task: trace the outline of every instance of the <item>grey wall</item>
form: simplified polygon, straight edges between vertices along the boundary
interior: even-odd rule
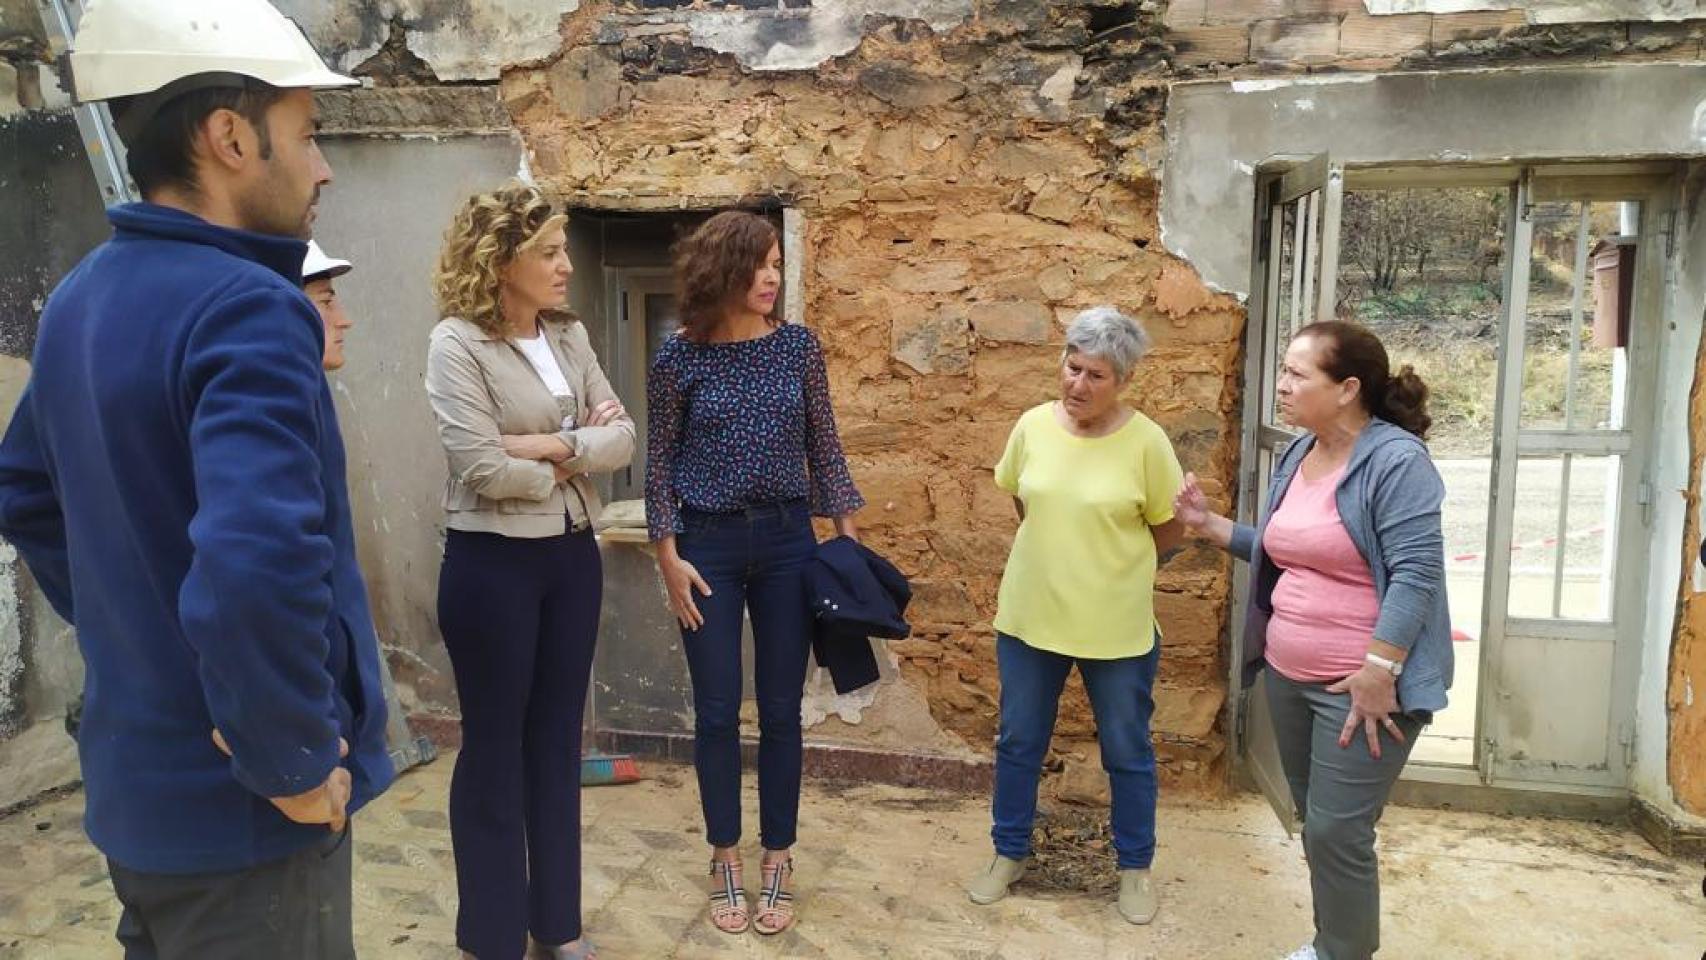
[[[358,531],[360,559],[371,596],[376,624],[406,711],[443,712],[455,702],[452,678],[436,627],[436,582],[442,551],[442,492],[446,468],[422,384],[428,333],[439,318],[430,289],[430,275],[452,213],[469,194],[510,181],[520,165],[520,146],[510,137],[480,136],[439,139],[327,139],[322,145],[336,178],[323,196],[315,236],[328,252],[352,261],[356,268],[336,284],[356,325],[346,342],[346,368],[331,376],[348,454],[350,491]]]
[[[358,324],[348,345],[348,365],[333,380],[349,454],[349,479],[360,539],[361,560],[373,596],[375,617],[407,711],[421,709],[422,698],[440,713],[454,705],[453,688],[433,617],[441,533],[440,493],[445,470],[421,383],[427,334],[437,319],[428,282],[440,238],[455,206],[470,192],[507,182],[519,168],[520,148],[511,137],[326,140],[324,147],[337,175],[322,202],[318,236],[328,249],[358,264],[338,286]],[[42,303],[61,276],[109,234],[102,207],[69,114],[34,110],[0,119],[0,245],[0,421],[7,422],[29,375],[28,359]],[[64,715],[82,692],[82,666],[73,631],[49,609],[10,547],[0,543],[0,772],[0,809],[78,778],[74,743],[65,732]]]
[[[108,229],[92,174],[85,162],[74,124],[68,114],[33,110],[0,117],[0,253],[0,371],[0,423],[8,422],[27,381],[40,311],[50,290],[86,253],[106,237]],[[11,546],[0,544],[0,771],[0,809],[77,778],[75,747],[64,728],[64,716],[82,688],[82,665],[71,629],[48,608]]]
[[[1191,261],[1212,287],[1242,295],[1248,291],[1254,165],[1276,154],[1328,153],[1333,161],[1346,164],[1459,163],[1526,160],[1696,156],[1706,150],[1706,64],[1653,64],[1601,67],[1336,76],[1179,84],[1172,88],[1166,125],[1167,150],[1161,205],[1162,238],[1168,250]]]
[[[0,354],[27,358],[33,348],[36,320],[48,293],[62,276],[109,233],[92,172],[84,157],[75,124],[69,113],[34,111],[0,117],[0,212],[0,323]]]

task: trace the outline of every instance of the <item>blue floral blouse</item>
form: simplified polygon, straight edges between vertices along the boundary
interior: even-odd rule
[[[814,515],[833,517],[848,515],[865,505],[851,478],[836,431],[822,349],[814,332],[800,324],[783,324],[770,334],[751,340],[702,344],[674,335],[657,351],[648,383],[648,447],[645,496],[649,538],[655,541],[683,532],[679,511],[684,507],[707,512],[728,512],[763,504],[806,498]]]

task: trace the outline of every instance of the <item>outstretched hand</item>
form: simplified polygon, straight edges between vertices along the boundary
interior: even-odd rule
[[[1186,472],[1183,485],[1174,500],[1175,515],[1189,528],[1194,531],[1200,531],[1207,523],[1212,514],[1209,508],[1207,499],[1195,474]]]

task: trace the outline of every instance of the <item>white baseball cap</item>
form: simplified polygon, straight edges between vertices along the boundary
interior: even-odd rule
[[[318,279],[329,279],[341,276],[351,271],[353,267],[350,261],[329,257],[314,240],[309,240],[307,253],[304,260],[302,274],[304,283]]]

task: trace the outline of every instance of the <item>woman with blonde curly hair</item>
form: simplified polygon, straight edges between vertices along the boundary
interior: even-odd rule
[[[634,425],[605,379],[581,323],[562,312],[572,269],[566,253],[565,218],[533,187],[512,186],[468,199],[447,231],[433,285],[444,317],[431,334],[425,383],[450,468],[444,500],[447,532],[438,601],[439,623],[453,666],[462,712],[463,741],[451,784],[450,815],[460,897],[456,938],[465,958],[509,960],[524,956],[530,932],[536,956],[591,959],[594,950],[582,935],[580,913],[580,730],[599,617],[603,573],[591,527],[602,505],[590,476],[628,464],[635,445]]]
[[[670,603],[681,626],[695,707],[695,763],[711,856],[711,922],[723,932],[776,934],[790,927],[794,914],[789,884],[799,805],[802,756],[801,703],[813,619],[805,592],[804,571],[816,548],[810,516],[833,517],[839,535],[854,537],[853,512],[862,506],[837,438],[822,350],[810,328],[778,322],[774,313],[781,287],[781,257],[772,223],[752,213],[729,211],[710,218],[680,245],[676,265],[683,328],[659,349],[648,384],[647,520]],[[754,634],[754,677],[760,730],[758,764],[762,885],[755,911],[748,911],[739,858],[741,765],[739,731],[743,615],[749,612]]]

